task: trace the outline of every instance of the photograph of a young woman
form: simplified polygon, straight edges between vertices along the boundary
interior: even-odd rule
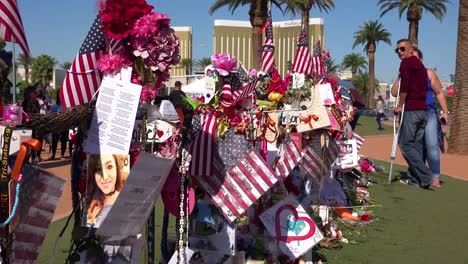
[[[87,177],[86,214],[86,226],[95,228],[99,228],[109,212],[123,187],[124,183],[128,176],[129,172],[129,159],[127,155],[97,154],[88,155],[87,167],[88,167]]]

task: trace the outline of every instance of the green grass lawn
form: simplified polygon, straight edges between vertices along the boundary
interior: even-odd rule
[[[468,263],[468,256],[466,244],[468,233],[468,211],[467,198],[468,182],[458,180],[448,177],[441,177],[445,183],[442,188],[434,191],[408,186],[395,182],[390,185],[386,184],[388,177],[388,173],[380,173],[373,177],[381,183],[371,187],[370,192],[376,203],[382,205],[374,210],[378,220],[364,227],[359,227],[356,231],[362,233],[358,236],[357,243],[345,245],[341,250],[328,250],[324,252],[328,259],[328,263],[344,264],[351,263],[393,263]],[[388,163],[379,162],[388,171],[389,167]],[[396,166],[396,171],[403,171],[404,167]],[[344,237],[348,236],[344,233]]]
[[[468,209],[467,198],[468,182],[458,180],[448,177],[442,177],[444,183],[442,188],[435,191],[421,189],[404,185],[398,182],[387,185],[388,173],[377,173],[372,177],[380,183],[370,187],[370,193],[376,204],[382,205],[374,210],[377,221],[363,227],[355,227],[351,233],[344,231],[344,236],[351,241],[339,250],[322,250],[329,262],[333,264],[370,263],[374,264],[397,263],[468,263],[467,243],[468,229]],[[55,240],[64,223],[64,219],[52,224],[46,238],[43,248],[39,257],[39,263],[49,263]],[[63,263],[68,251],[71,230],[69,229],[64,237],[59,241],[54,259],[56,263]],[[160,201],[157,207],[157,242],[160,238],[162,209]],[[377,162],[388,171],[389,163]],[[396,166],[395,174],[399,175],[398,171],[403,171],[404,167]],[[159,241],[156,245],[158,257],[159,255]],[[170,233],[174,233],[172,220]]]
[[[356,131],[359,135],[363,136],[376,135],[382,135],[393,134],[393,126],[383,125],[384,130],[378,130],[377,127],[378,129],[377,123],[375,117],[363,116],[361,116],[358,121],[358,125],[356,127]]]

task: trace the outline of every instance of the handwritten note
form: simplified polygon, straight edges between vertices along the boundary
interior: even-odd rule
[[[109,78],[105,78],[101,85],[100,93],[96,103],[96,107],[88,134],[88,138],[85,152],[92,154],[128,154],[133,131],[136,114],[141,91],[141,86]]]
[[[99,229],[97,231],[97,235],[110,236],[119,236],[126,237],[140,233],[144,226],[156,199],[160,193],[162,188],[173,165],[175,159],[167,159],[153,156],[144,152],[141,153],[128,178],[117,200]]]

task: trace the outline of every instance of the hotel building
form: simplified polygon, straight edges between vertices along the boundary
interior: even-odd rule
[[[254,51],[252,45],[252,28],[249,21],[223,20],[215,20],[214,25],[213,48],[214,53],[227,53],[237,58],[248,69],[253,68],[253,55]],[[281,75],[284,75],[293,62],[297,46],[296,38],[300,35],[301,27],[301,20],[293,20],[289,21],[273,22],[273,31],[275,50],[275,63]],[[317,39],[321,41],[323,48],[324,42],[324,27],[323,18],[311,18],[309,21],[309,46],[312,52]]]
[[[180,38],[180,44],[179,48],[180,52],[180,61],[185,58],[192,59],[192,27],[187,26],[185,27],[171,27],[175,30],[175,34]],[[183,83],[185,83],[187,79],[185,77],[186,73],[186,69],[179,66],[181,65],[176,65],[172,67],[170,73],[171,77],[169,85],[172,87],[175,81],[180,81]],[[191,74],[191,68],[189,72]],[[185,76],[183,77],[177,77],[179,76]]]

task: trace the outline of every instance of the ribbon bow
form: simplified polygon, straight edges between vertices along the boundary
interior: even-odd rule
[[[313,114],[306,116],[302,116],[301,114],[300,119],[300,120],[308,124],[309,124],[310,129],[311,128],[313,128],[312,121],[312,120],[317,121],[319,120],[319,117],[316,115],[314,114]]]

